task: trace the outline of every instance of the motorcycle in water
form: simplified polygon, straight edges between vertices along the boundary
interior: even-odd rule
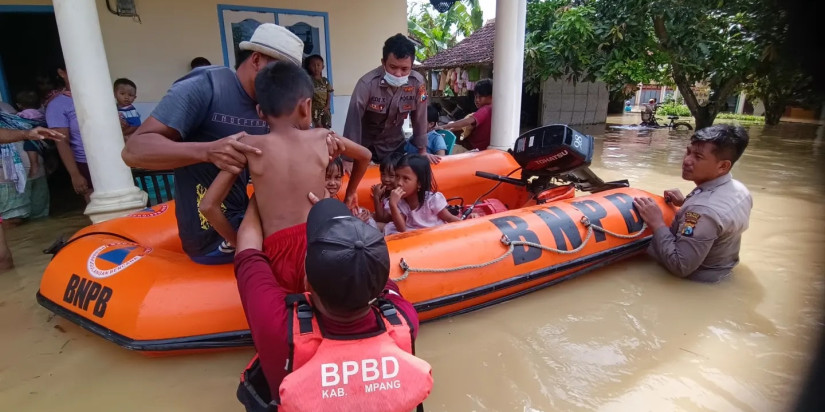
[[[642,121],[638,126],[649,128],[667,128],[677,130],[693,130],[693,126],[686,122],[676,122],[680,116],[670,115],[666,117],[671,121],[664,125],[659,125],[656,119],[656,112],[659,106],[660,105],[655,105],[648,111],[644,111],[641,113]]]

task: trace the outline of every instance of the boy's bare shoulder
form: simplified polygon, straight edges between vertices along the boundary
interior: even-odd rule
[[[238,139],[242,143],[255,147],[259,148],[265,145],[266,142],[273,137],[272,133],[261,135],[247,135]]]
[[[330,133],[329,129],[317,128],[312,129],[304,130],[295,130],[302,138],[307,139],[317,139],[321,140],[321,139],[325,140]]]

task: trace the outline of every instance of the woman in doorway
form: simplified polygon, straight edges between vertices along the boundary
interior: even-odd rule
[[[57,142],[58,153],[71,178],[72,184],[75,192],[84,197],[85,202],[89,202],[93,188],[74,104],[71,95],[71,85],[64,65],[60,64],[56,71],[65,88],[53,94],[46,103],[46,121],[49,128],[69,137],[68,141]]]

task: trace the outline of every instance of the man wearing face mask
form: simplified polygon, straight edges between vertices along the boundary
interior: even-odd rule
[[[373,162],[378,163],[392,153],[405,154],[406,142],[402,129],[405,118],[410,115],[413,131],[413,135],[410,141],[418,150],[421,155],[428,157],[431,163],[438,163],[441,158],[427,153],[427,94],[424,77],[411,69],[416,55],[414,44],[402,34],[398,34],[386,40],[383,49],[382,65],[363,76],[356,85],[352,95],[343,134],[349,139],[370,149],[373,155]],[[351,169],[352,162],[346,162],[346,169]]]

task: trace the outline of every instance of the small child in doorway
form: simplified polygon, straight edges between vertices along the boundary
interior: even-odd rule
[[[309,56],[305,60],[305,68],[312,78],[314,89],[314,94],[312,100],[312,115],[313,127],[331,129],[331,114],[330,110],[331,104],[331,100],[334,90],[331,84],[326,77],[322,77],[325,67],[323,58],[318,54]]]
[[[356,190],[369,165],[371,153],[368,149],[342,137],[336,136],[326,129],[310,129],[312,118],[311,104],[313,93],[312,81],[305,71],[290,62],[273,62],[258,72],[255,82],[259,116],[267,122],[270,128],[270,134],[242,137],[243,142],[260,149],[262,154],[247,156],[249,170],[255,191],[249,205],[260,217],[265,238],[263,247],[279,284],[290,293],[304,292],[304,261],[306,253],[306,219],[312,204],[307,198],[310,193],[323,193],[327,188],[325,174],[331,156],[342,154],[354,159],[354,167],[345,193],[345,202],[353,211],[357,206]],[[200,204],[200,211],[224,238],[234,246],[237,232],[222,213],[221,204],[236,179],[235,175],[222,170],[210,186]]]
[[[40,100],[36,92],[32,91],[21,91],[16,96],[16,104],[20,110],[16,116],[32,121],[33,126],[40,126],[45,127],[45,114],[38,109]],[[28,178],[33,179],[43,174],[43,155],[46,149],[45,142],[26,140],[23,146],[28,158],[30,166]]]
[[[16,116],[29,120],[41,123],[45,127],[45,114],[39,109],[40,105],[40,100],[36,92],[32,91],[21,91],[16,96],[16,104],[19,110]]]
[[[114,81],[114,92],[117,104],[123,135],[126,140],[137,130],[141,123],[140,115],[133,104],[136,98],[136,86],[134,82],[125,78],[120,78]]]
[[[447,208],[448,204],[444,195],[438,192],[429,161],[421,155],[408,155],[401,158],[395,167],[397,186],[389,195],[388,208],[384,211],[392,216],[392,222],[388,223],[384,230],[385,235],[438,226],[446,223],[460,221],[460,218],[452,214]]]

